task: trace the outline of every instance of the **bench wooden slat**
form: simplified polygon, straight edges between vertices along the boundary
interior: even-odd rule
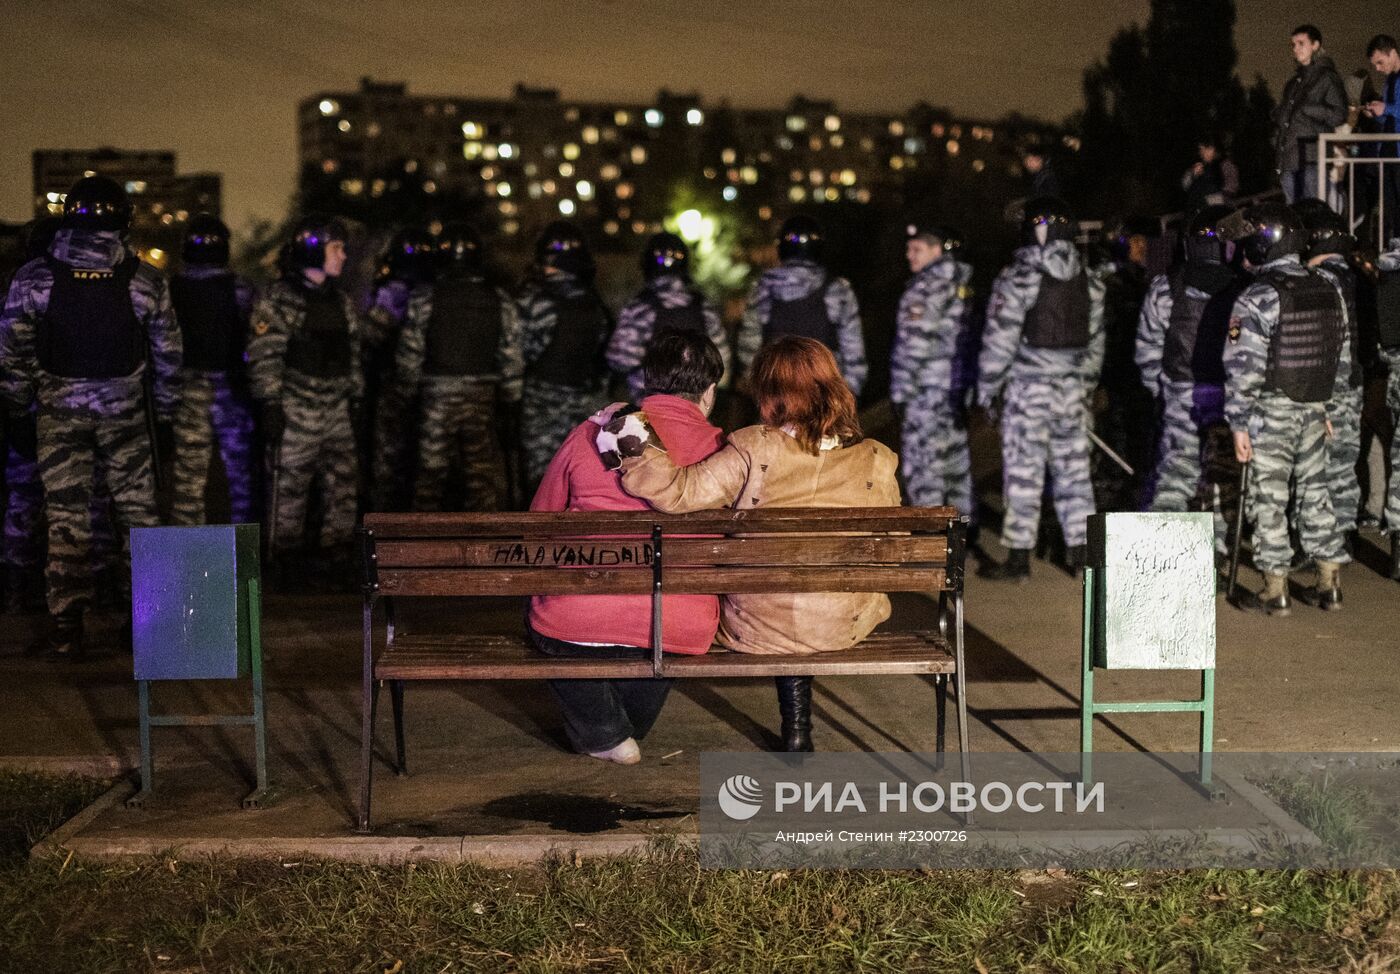
[[[778,533],[829,533],[835,531],[902,531],[943,532],[959,515],[955,508],[885,508],[765,508],[739,511],[727,510],[698,512],[680,515],[664,515],[648,511],[612,512],[569,512],[565,518],[554,512],[470,513],[371,513],[364,517],[364,526],[379,540],[455,537],[547,537],[629,533],[649,534],[652,523],[661,524],[667,533],[687,534]]]
[[[946,589],[948,581],[944,567],[898,566],[665,567],[665,589],[666,594],[770,594],[840,592],[932,592]],[[631,568],[583,568],[562,570],[553,568],[393,569],[379,571],[379,594],[387,596],[495,596],[621,594],[650,594],[653,574],[647,566]]]
[[[667,538],[664,542],[664,556],[667,567],[721,565],[735,566],[896,564],[912,562],[946,563],[948,542],[945,536],[842,536],[817,537],[805,536],[754,536],[708,539]],[[621,564],[650,564],[652,543],[647,535],[618,539],[480,540],[460,539],[383,541],[376,545],[377,565],[381,571],[398,568],[561,567],[583,563],[598,567]]]

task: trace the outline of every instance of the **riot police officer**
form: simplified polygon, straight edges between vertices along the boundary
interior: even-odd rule
[[[522,449],[527,483],[531,491],[543,476],[544,470],[570,431],[589,415],[606,405],[608,370],[604,354],[613,326],[612,316],[594,287],[595,269],[591,252],[578,229],[566,220],[550,223],[536,244],[535,274],[517,299],[525,367],[521,420]]]
[[[901,420],[901,469],[910,502],[920,506],[952,505],[964,513],[974,513],[967,421],[966,383],[962,381],[958,351],[967,344],[963,332],[968,326],[966,307],[970,295],[964,269],[944,248],[949,232],[930,221],[915,219],[907,225],[906,256],[913,276],[900,299],[891,359],[891,399]]]
[[[359,441],[369,443],[369,502],[374,510],[404,509],[410,499],[416,408],[415,389],[394,376],[398,348],[412,292],[431,283],[438,255],[438,244],[426,230],[407,228],[394,234],[381,261],[372,291],[363,350],[365,376],[365,419],[372,428],[371,435],[360,434]]]
[[[1046,469],[1050,469],[1054,502],[1066,545],[1065,566],[1072,572],[1083,568],[1088,518],[1095,510],[1089,467],[1089,401],[1098,382],[1104,355],[1104,285],[1099,277],[1089,275],[1074,242],[1075,225],[1069,207],[1054,197],[1041,197],[1026,204],[1022,222],[1022,244],[993,284],[979,361],[978,403],[990,411],[1000,396],[1005,514],[1001,539],[1009,554],[1003,565],[985,565],[981,574],[992,579],[1026,579],[1030,572],[1030,555],[1036,541]]]
[[[95,466],[102,470],[123,529],[157,525],[153,464],[153,418],[166,425],[176,405],[182,343],[163,276],[137,258],[124,244],[133,209],[123,187],[103,176],[81,178],[65,197],[63,223],[46,255],[25,265],[13,281],[0,324],[0,392],[10,410],[22,413],[36,402],[38,460],[48,518],[47,596],[51,622],[48,646],[52,652],[74,658],[83,654],[83,612],[93,599],[91,503]],[[129,585],[129,570],[120,579]]]
[[[253,422],[248,394],[245,356],[249,321],[255,296],[251,283],[229,270],[229,230],[217,217],[201,213],[187,223],[182,255],[184,268],[170,281],[171,299],[182,334],[184,352],[180,401],[176,409],[174,427],[176,450],[171,521],[176,524],[195,525],[205,523],[205,496],[213,444],[217,440],[228,487],[231,522],[250,523],[257,519],[254,497]]]
[[[250,383],[272,458],[269,547],[284,575],[296,566],[287,563],[304,543],[309,495],[314,483],[319,483],[323,515],[318,544],[310,548],[310,567],[335,572],[350,568],[350,544],[356,518],[356,465],[352,418],[363,390],[360,362],[360,321],[349,298],[336,286],[346,259],[347,230],[340,221],[311,215],[299,221],[285,254],[288,270],[255,305],[248,348]]]
[[[818,339],[834,352],[847,385],[859,396],[868,372],[860,313],[855,295],[846,279],[831,275],[821,264],[824,251],[824,231],[814,218],[797,214],[783,223],[778,240],[779,265],[764,272],[751,292],[737,338],[738,370],[745,376],[762,345],[784,334]]]
[[[460,458],[466,509],[486,511],[500,510],[505,472],[496,419],[499,411],[507,414],[519,407],[523,369],[519,318],[509,295],[486,279],[481,239],[470,225],[455,224],[445,227],[442,236],[443,263],[432,284],[418,287],[411,295],[397,353],[397,381],[404,386],[401,395],[406,400],[421,400],[414,510],[443,510],[450,467]]]
[[[1390,239],[1385,250],[1377,259],[1379,278],[1376,291],[1376,306],[1380,357],[1388,367],[1386,400],[1393,426],[1400,431],[1400,236]],[[1400,433],[1392,437],[1390,451],[1391,471],[1384,513],[1385,527],[1390,536],[1391,550],[1389,577],[1400,582],[1400,472]]]
[[[1232,431],[1237,460],[1250,464],[1249,497],[1254,520],[1254,565],[1265,576],[1263,589],[1243,602],[1245,609],[1284,616],[1292,609],[1287,578],[1293,555],[1287,516],[1290,482],[1297,493],[1298,533],[1305,552],[1316,561],[1318,576],[1308,601],[1330,610],[1341,606],[1340,569],[1350,559],[1334,515],[1327,484],[1328,403],[1348,386],[1350,368],[1345,305],[1335,282],[1321,272],[1306,267],[1299,258],[1307,237],[1293,210],[1276,202],[1249,206],[1222,222],[1222,231],[1239,242],[1254,278],[1234,303],[1224,355],[1226,379],[1226,416]]]
[[[681,237],[668,232],[652,235],[641,254],[640,263],[645,282],[638,294],[621,309],[607,352],[607,362],[615,373],[625,375],[634,402],[640,402],[644,386],[641,363],[653,335],[664,329],[703,331],[718,348],[727,372],[731,357],[728,337],[717,309],[690,281],[690,249]]]
[[[1148,486],[1148,507],[1152,511],[1177,512],[1214,509],[1214,486],[1225,488],[1238,479],[1232,475],[1233,448],[1217,434],[1228,432],[1224,417],[1225,377],[1223,357],[1232,309],[1243,284],[1228,258],[1219,223],[1233,211],[1227,206],[1206,206],[1190,220],[1184,242],[1185,262],[1151,281],[1139,315],[1135,358],[1144,386],[1157,403],[1162,426],[1157,463]],[[1218,514],[1216,532],[1219,543],[1224,545],[1225,517]]]

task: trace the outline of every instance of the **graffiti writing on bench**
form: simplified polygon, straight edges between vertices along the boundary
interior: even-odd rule
[[[531,545],[514,543],[498,546],[493,553],[493,564],[499,566],[552,566],[556,567],[589,566],[605,567],[614,566],[648,566],[652,564],[653,552],[651,543],[623,544],[610,543],[544,544]]]

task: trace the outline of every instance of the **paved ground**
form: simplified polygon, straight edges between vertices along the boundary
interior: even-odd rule
[[[693,828],[699,753],[769,747],[778,717],[771,683],[725,681],[678,685],[636,768],[619,768],[566,752],[548,690],[537,684],[461,684],[408,687],[409,778],[395,778],[382,763],[377,774],[375,816],[381,835],[592,833]],[[170,729],[157,732],[157,797],[146,810],[104,815],[99,828],[115,836],[343,836],[349,834],[356,792],[359,721],[359,603],[352,597],[268,598],[266,612],[271,771],[279,801],[263,811],[243,812],[237,806],[251,779],[251,734],[245,729]],[[1399,750],[1400,587],[1360,563],[1345,573],[1346,610],[1332,615],[1300,606],[1288,620],[1243,615],[1220,603],[1216,741],[1221,750]],[[1039,561],[1030,584],[1008,587],[970,579],[966,590],[973,750],[1076,751],[1078,743],[1080,583]],[[38,619],[0,619],[0,711],[7,715],[0,759],[112,757],[129,766],[138,762],[136,696],[128,658],[111,656],[80,665],[23,659],[19,653]],[[826,750],[932,749],[932,687],[920,677],[831,679],[816,687],[817,745]],[[1189,715],[1126,715],[1098,724],[1099,749],[1194,750],[1196,727]],[[1191,673],[1119,673],[1098,675],[1099,698],[1193,696],[1200,684]],[[249,695],[235,683],[157,686],[156,708],[168,712],[242,709]],[[462,603],[417,619],[417,627],[509,631],[519,625],[518,605],[501,600],[472,606]],[[898,598],[894,625],[928,624],[933,606],[920,597]],[[1362,560],[1379,567],[1378,537],[1369,536]],[[381,752],[392,742],[386,705],[381,712]]]

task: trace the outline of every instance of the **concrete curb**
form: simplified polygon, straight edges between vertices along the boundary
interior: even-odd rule
[[[55,853],[64,848],[71,848],[70,841],[82,841],[75,838],[77,834],[106,812],[124,802],[126,798],[135,793],[135,784],[128,778],[122,778],[95,800],[38,842],[30,851],[30,858],[41,858]]]
[[[112,778],[135,770],[137,766],[135,762],[116,755],[51,756],[42,755],[0,755],[0,769],[15,771],[25,771],[52,774],[73,774],[103,778]]]

